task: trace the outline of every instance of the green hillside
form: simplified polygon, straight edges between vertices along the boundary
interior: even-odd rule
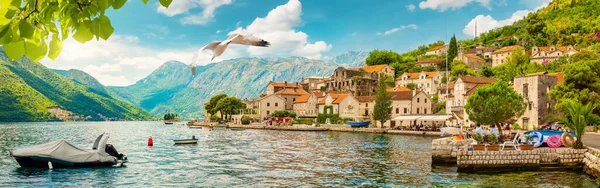
[[[64,109],[83,116],[91,116],[93,120],[100,120],[100,114],[108,118],[134,120],[135,119],[148,119],[151,117],[146,111],[127,102],[116,99],[107,94],[75,82],[60,75],[38,63],[33,62],[26,58],[22,58],[16,61],[9,61],[3,50],[0,50],[0,78],[2,78],[2,82],[0,82],[0,97],[1,101],[0,121],[42,121],[51,119],[46,108],[52,106],[58,106]]]

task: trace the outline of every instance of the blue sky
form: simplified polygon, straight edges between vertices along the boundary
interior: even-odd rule
[[[50,68],[65,69],[73,68],[83,70],[95,77],[103,84],[120,86],[129,85],[146,76],[163,63],[170,60],[177,60],[189,64],[194,53],[209,42],[223,40],[231,33],[243,33],[255,35],[271,42],[272,46],[267,48],[232,46],[219,58],[215,62],[238,57],[300,56],[324,60],[349,50],[358,51],[369,51],[375,49],[393,50],[401,53],[438,40],[448,40],[453,33],[459,39],[472,38],[474,34],[474,24],[476,19],[479,33],[493,28],[509,24],[546,5],[550,0],[358,0],[175,0],[168,9],[159,7],[157,1],[151,1],[145,5],[139,0],[130,0],[121,10],[107,12],[115,31],[108,41],[92,41],[81,45],[70,38],[63,45],[63,51],[57,60],[53,61],[46,59],[41,62]],[[200,58],[200,64],[208,64],[210,56],[207,50]]]

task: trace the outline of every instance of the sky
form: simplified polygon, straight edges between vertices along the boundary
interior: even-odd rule
[[[168,8],[160,7],[157,0],[151,0],[147,5],[138,0],[130,0],[119,10],[111,10],[107,12],[115,31],[108,40],[95,40],[82,44],[70,38],[63,42],[63,50],[56,60],[45,59],[40,62],[52,69],[77,69],[85,71],[99,80],[102,84],[112,86],[128,86],[145,77],[165,62],[174,60],[190,64],[195,53],[206,44],[227,39],[229,34],[238,33],[248,34],[262,38],[270,42],[272,46],[265,48],[230,45],[223,55],[213,60],[213,62],[242,57],[278,57],[297,56],[325,60],[348,51],[370,51],[375,49],[392,50],[401,53],[416,49],[420,45],[427,44],[440,40],[448,41],[454,33],[459,40],[475,37],[475,21],[479,33],[509,24],[548,4],[550,0],[175,0]],[[209,50],[199,53],[197,64],[210,64],[211,54]]]

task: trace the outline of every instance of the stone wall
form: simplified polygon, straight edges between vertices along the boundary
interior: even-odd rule
[[[583,166],[583,158],[588,149],[583,149],[559,148],[555,149],[551,148],[543,148],[528,151],[522,150],[496,151],[467,151],[461,150],[457,152],[457,166],[459,172],[490,171],[510,171],[533,170],[549,167],[549,168],[572,169],[581,169]]]
[[[583,161],[584,165],[583,167],[585,172],[590,175],[597,178],[600,178],[600,157],[599,159],[600,154],[600,150],[588,147],[588,152],[585,153]]]
[[[474,141],[473,139],[457,140],[451,140],[451,138],[441,138],[432,140],[432,165],[439,165],[448,164],[455,165],[457,161],[457,152],[460,150],[467,150],[468,146]]]

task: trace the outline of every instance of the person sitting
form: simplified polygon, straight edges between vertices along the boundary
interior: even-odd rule
[[[192,137],[192,139],[196,139],[194,134]]]
[[[482,129],[480,124],[477,124],[476,130],[475,131],[477,135],[477,133],[483,136],[484,134],[483,129]]]
[[[499,135],[499,133],[495,126],[496,125],[492,125],[490,129],[490,134]]]

